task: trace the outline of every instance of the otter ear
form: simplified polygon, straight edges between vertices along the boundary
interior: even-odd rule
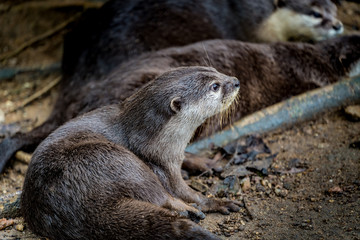
[[[343,54],[342,53],[339,57],[339,58],[340,63],[344,63],[343,62],[346,58],[347,57]]]
[[[341,54],[339,57],[339,60],[343,67],[345,68],[349,67],[350,63],[350,62],[345,54]]]
[[[274,0],[274,4],[275,8],[280,8],[286,6],[286,0]]]
[[[176,113],[180,111],[182,106],[182,101],[180,97],[176,97],[172,99],[170,105],[170,107],[174,113]]]

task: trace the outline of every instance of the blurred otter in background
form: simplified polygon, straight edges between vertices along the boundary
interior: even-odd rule
[[[336,17],[336,6],[329,0],[221,0],[199,0],[195,1],[183,0],[110,0],[101,9],[91,14],[85,15],[71,33],[66,36],[64,44],[63,64],[64,80],[68,81],[71,76],[85,82],[88,77],[105,75],[120,63],[132,57],[148,51],[152,51],[174,46],[181,46],[208,39],[233,39],[254,42],[269,42],[294,40],[317,41],[333,37],[343,32],[343,25]]]
[[[2,170],[7,162],[16,151],[22,149],[31,151],[56,128],[70,119],[99,107],[121,102],[138,90],[146,83],[172,68],[184,66],[205,66],[210,65],[222,73],[237,77],[240,81],[241,93],[231,120],[236,120],[248,114],[302,92],[337,81],[344,77],[360,74],[360,35],[339,37],[314,44],[302,43],[283,43],[265,44],[245,43],[233,40],[211,40],[193,44],[187,46],[170,48],[151,53],[146,53],[118,66],[109,74],[100,79],[90,77],[87,82],[73,81],[68,84],[64,84],[51,116],[45,123],[26,134],[18,134],[10,138],[6,138],[0,144],[0,169]],[[203,128],[203,132],[199,131],[195,137],[198,138],[220,129],[220,123],[215,121],[211,128]]]

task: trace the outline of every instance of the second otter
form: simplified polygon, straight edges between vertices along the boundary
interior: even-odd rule
[[[235,121],[248,114],[302,92],[337,81],[344,77],[356,75],[360,69],[360,35],[350,35],[328,40],[314,45],[310,44],[300,43],[252,44],[229,40],[214,40],[201,42],[183,47],[170,48],[140,56],[120,65],[110,74],[101,79],[92,79],[86,84],[77,81],[64,84],[51,116],[45,123],[26,134],[18,134],[10,138],[4,139],[0,144],[0,171],[4,168],[5,164],[17,150],[33,151],[37,145],[59,126],[65,122],[79,115],[100,107],[121,102],[151,80],[165,72],[175,67],[211,65],[222,73],[235,76],[240,79],[243,90],[237,105],[237,111],[231,118]],[[216,124],[208,129],[209,133],[220,129],[220,125]]]
[[[223,75],[212,68],[202,67],[177,68],[160,76],[120,105],[113,105],[99,109],[79,117],[60,127],[39,145],[34,154],[25,179],[21,201],[24,218],[34,233],[53,239],[218,239],[210,233],[204,230],[189,220],[178,218],[172,211],[181,215],[185,213],[202,218],[204,214],[184,202],[197,203],[204,212],[216,211],[226,213],[240,210],[236,202],[219,200],[214,198],[210,199],[189,188],[181,177],[180,169],[184,155],[184,150],[196,128],[203,123],[205,119],[214,115],[229,107],[238,94],[240,83],[236,78]]]

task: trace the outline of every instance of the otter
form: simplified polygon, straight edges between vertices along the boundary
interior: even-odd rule
[[[3,169],[6,163],[17,150],[22,149],[30,152],[52,131],[68,120],[99,107],[123,101],[149,81],[172,68],[185,66],[200,65],[204,66],[211,65],[220,72],[229,75],[233,75],[240,79],[243,91],[236,105],[236,110],[231,117],[233,121],[253,112],[297,94],[338,81],[342,78],[354,75],[359,72],[360,44],[360,35],[352,35],[335,38],[320,42],[314,45],[305,43],[280,43],[268,44],[246,43],[233,40],[211,40],[193,44],[187,46],[170,48],[151,53],[146,53],[120,65],[109,74],[100,79],[94,78],[88,80],[87,84],[79,84],[79,81],[64,83],[58,99],[51,115],[45,123],[28,133],[20,134],[4,139],[0,144],[0,169]],[[214,121],[214,124],[203,127],[198,131],[194,138],[195,140],[222,128],[218,121]]]
[[[136,93],[128,98],[121,105],[111,105],[92,111],[64,124],[43,141],[34,152],[26,175],[21,198],[21,207],[25,221],[35,233],[53,239],[213,239],[218,239],[189,220],[179,217],[185,213],[203,218],[203,213],[187,203],[196,203],[203,212],[218,212],[226,213],[240,210],[236,202],[207,197],[191,189],[181,177],[181,164],[184,157],[184,150],[196,128],[208,118],[228,108],[238,95],[240,84],[238,79],[221,74],[212,68],[204,67],[176,68],[165,73],[149,83]]]
[[[329,0],[221,0],[199,0],[195,1],[179,0],[111,0],[98,11],[84,15],[72,32],[65,37],[62,67],[66,81],[72,76],[84,82],[90,76],[101,76],[106,74],[123,61],[130,59],[145,52],[152,51],[174,46],[181,46],[200,41],[212,39],[234,39],[249,42],[268,42],[297,40],[310,41],[318,41],[333,37],[343,32],[343,26],[336,16],[336,5]]]

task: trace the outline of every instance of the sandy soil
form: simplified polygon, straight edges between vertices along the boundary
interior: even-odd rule
[[[341,110],[323,115],[312,121],[305,122],[287,129],[274,131],[261,136],[272,152],[278,154],[273,161],[266,177],[254,174],[242,181],[248,182],[240,188],[235,195],[236,199],[245,200],[246,205],[240,212],[225,216],[218,214],[208,214],[206,219],[199,224],[225,239],[360,239],[360,147],[354,143],[360,140],[360,122],[349,121]],[[10,79],[0,80],[0,125],[17,122],[15,130],[26,131],[43,122],[49,114],[57,96],[56,87],[36,100],[14,112],[8,112],[32,94],[45,86],[60,75],[59,69],[46,72],[30,72],[17,75]],[[0,55],[15,49],[23,43],[55,27],[83,10],[80,6],[54,7],[46,7],[22,5],[22,1],[4,1],[0,6],[0,21],[2,25],[0,32]],[[68,28],[64,28],[49,37],[32,45],[20,53],[0,61],[0,68],[41,67],[61,61],[62,37]],[[0,198],[21,190],[27,167],[25,163],[14,160],[0,177]],[[359,30],[360,24],[360,5],[343,1],[343,5],[339,10],[339,16],[346,26],[347,32]],[[16,218],[14,224],[0,231],[0,239],[42,239],[33,235],[26,227],[21,218]],[[192,177],[210,187],[218,177],[207,177]],[[294,167],[303,171],[297,173],[290,168]]]

